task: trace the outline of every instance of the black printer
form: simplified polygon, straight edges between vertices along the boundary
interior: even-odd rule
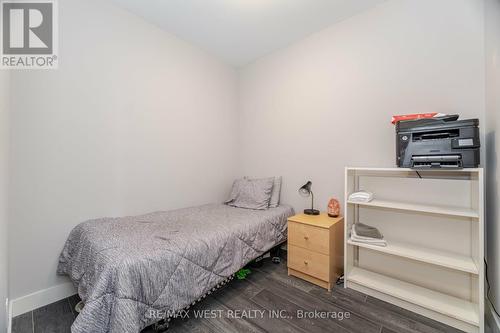
[[[458,120],[458,115],[449,116],[434,118],[404,121],[401,121],[396,124],[396,143],[397,167],[418,169],[437,168],[474,168],[479,166],[480,162],[480,148],[479,119]]]

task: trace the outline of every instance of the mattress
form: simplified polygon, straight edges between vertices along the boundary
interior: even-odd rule
[[[169,211],[156,212],[144,215],[115,218],[102,218],[81,223],[71,231],[59,259],[58,274],[69,275],[86,305],[73,324],[72,333],[127,332],[134,333],[158,321],[157,313],[173,313],[186,307],[236,272],[249,262],[286,240],[287,218],[293,214],[293,209],[287,205],[260,211],[231,207],[221,204],[214,204]]]

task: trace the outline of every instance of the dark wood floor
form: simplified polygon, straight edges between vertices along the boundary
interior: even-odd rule
[[[324,332],[355,333],[398,333],[421,332],[425,333],[448,332],[461,332],[442,324],[357,292],[339,287],[330,292],[296,278],[287,276],[286,262],[277,265],[267,260],[261,268],[252,268],[252,273],[246,280],[240,281],[236,280],[199,303],[190,311],[188,320],[179,318],[172,321],[169,332],[211,332],[215,333],[226,332],[230,333],[239,332],[285,332],[320,333]],[[79,300],[77,296],[73,296],[13,319],[12,333],[51,333],[70,332],[71,325],[77,314],[74,310],[74,306]],[[337,315],[337,319],[330,318],[318,319],[308,318],[298,319],[297,314],[315,310]],[[212,313],[223,313],[215,318],[194,318],[194,310],[216,310]],[[255,309],[264,311],[263,318]],[[341,320],[338,314],[344,314],[345,318]],[[146,329],[142,332],[153,332],[152,329]],[[238,312],[234,310],[249,310],[246,312]],[[248,318],[236,319],[244,316],[248,314]]]

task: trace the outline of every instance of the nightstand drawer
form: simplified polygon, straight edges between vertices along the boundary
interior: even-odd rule
[[[288,267],[298,271],[309,275],[315,277],[324,281],[329,281],[330,261],[329,256],[315,252],[307,250],[297,246],[289,245],[288,248]]]
[[[297,246],[324,254],[329,255],[330,251],[329,250],[330,237],[329,236],[330,230],[313,226],[306,225],[301,223],[292,222],[290,221],[288,225],[288,240],[289,244]]]

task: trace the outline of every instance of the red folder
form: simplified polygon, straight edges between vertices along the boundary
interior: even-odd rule
[[[413,120],[427,118],[433,118],[437,116],[444,116],[444,114],[436,113],[423,113],[421,114],[416,114],[400,115],[396,115],[392,117],[392,124],[395,124],[400,121]]]

